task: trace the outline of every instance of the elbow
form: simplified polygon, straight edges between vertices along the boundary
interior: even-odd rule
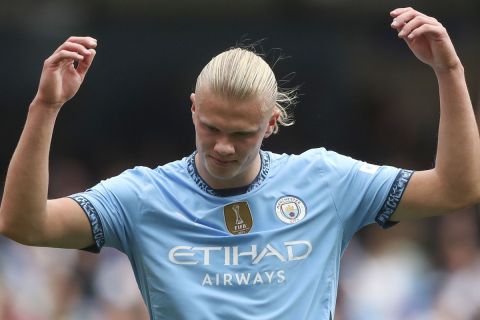
[[[465,197],[465,207],[472,206],[480,203],[480,183],[479,181],[475,181],[475,182],[471,184],[465,192],[466,196]]]
[[[23,244],[21,240],[17,234],[16,235],[15,229],[11,227],[11,226],[6,220],[3,213],[0,213],[0,235],[16,242],[21,243]]]
[[[7,236],[4,225],[3,220],[1,218],[1,213],[0,216],[0,236],[2,236],[7,237]]]
[[[480,183],[478,183],[472,188],[470,197],[467,200],[467,206],[471,206],[476,205],[480,203]]]
[[[8,237],[8,231],[6,227],[5,219],[5,215],[1,207],[0,208],[0,236]]]
[[[16,231],[7,224],[9,223],[6,223],[5,219],[0,219],[0,235],[4,237],[19,243],[24,244],[22,240],[19,236],[19,235],[14,232]]]
[[[10,228],[5,228],[4,226],[0,226],[0,235],[11,240],[23,245],[30,246],[43,246],[38,241],[28,235],[28,233],[19,232],[18,230],[8,229]]]
[[[447,198],[448,199],[448,211],[457,211],[469,207],[476,205],[480,203],[480,184],[476,184],[468,187],[469,188],[456,189],[455,192],[451,192],[451,196]]]
[[[5,213],[0,211],[0,235],[21,244],[31,246],[38,246],[39,242],[33,236],[35,232],[24,230],[24,228],[20,228],[21,225],[15,223],[9,222]]]

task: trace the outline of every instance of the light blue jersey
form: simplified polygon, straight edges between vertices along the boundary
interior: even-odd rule
[[[332,319],[335,308],[341,256],[354,233],[364,226],[375,221],[386,227],[413,172],[386,166],[379,167],[355,160],[321,148],[310,150],[300,155],[282,155],[261,151],[262,167],[257,179],[241,194],[226,195],[210,188],[197,173],[194,162],[194,155],[154,169],[139,167],[127,171],[116,177],[103,181],[88,191],[72,196],[84,209],[91,222],[97,251],[104,245],[117,248],[129,257],[140,289],[152,319],[263,319]]]

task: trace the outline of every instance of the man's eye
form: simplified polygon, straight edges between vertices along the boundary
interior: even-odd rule
[[[210,126],[207,125],[206,128],[211,132],[218,132],[219,130],[217,128]]]
[[[235,135],[237,136],[244,137],[248,136],[252,134],[251,132],[236,132]]]

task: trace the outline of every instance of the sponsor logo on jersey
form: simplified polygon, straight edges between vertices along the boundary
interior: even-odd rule
[[[248,233],[251,229],[253,225],[253,221],[251,212],[248,203],[245,201],[241,202],[238,202],[226,205],[224,208],[224,214],[225,222],[227,229],[231,234],[235,235]]]
[[[314,249],[311,242],[307,240],[292,240],[279,243],[268,243],[263,245],[253,244],[241,246],[195,246],[179,245],[171,248],[168,257],[170,262],[176,265],[189,268],[207,270],[198,275],[198,283],[205,287],[262,285],[283,284],[287,279],[292,269],[287,270],[282,267],[288,263],[298,263],[308,259]]]
[[[311,254],[313,247],[309,240],[295,240],[293,241],[286,241],[280,246],[268,243],[264,247],[260,247],[256,244],[241,247],[237,246],[200,246],[196,247],[181,245],[172,247],[169,252],[169,258],[170,262],[180,265],[211,265],[212,258],[219,258],[224,266],[238,266],[241,259],[246,259],[252,266],[260,263],[265,259],[270,257],[282,262],[305,260]]]
[[[306,207],[303,201],[298,198],[294,196],[284,196],[277,200],[275,207],[275,211],[278,218],[283,222],[287,224],[293,224],[298,222],[304,219],[306,214]]]

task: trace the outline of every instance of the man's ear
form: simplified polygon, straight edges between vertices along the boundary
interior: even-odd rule
[[[195,112],[196,105],[195,100],[196,102],[195,97],[195,93],[191,93],[190,98],[192,105],[191,107],[192,117]]]
[[[271,128],[270,124],[266,131],[264,135],[264,138],[268,138],[273,132],[274,130],[272,126]]]
[[[280,114],[279,110],[275,108],[271,117],[269,120],[268,126],[264,135],[264,138],[268,138],[274,131],[277,124],[277,121],[280,115]]]

